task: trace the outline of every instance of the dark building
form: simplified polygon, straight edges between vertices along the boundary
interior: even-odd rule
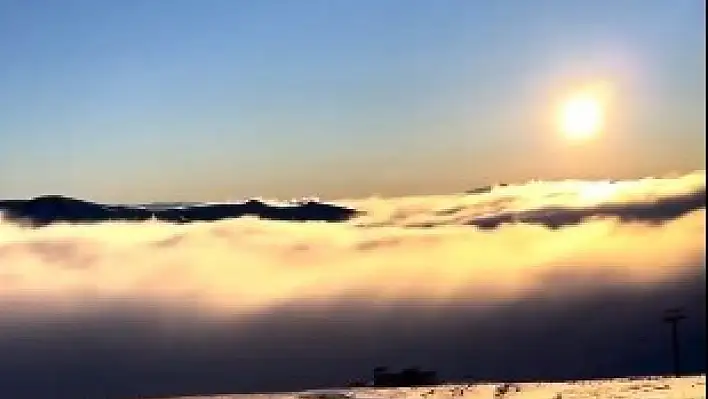
[[[438,384],[436,372],[432,371],[423,371],[416,367],[403,369],[401,372],[388,372],[385,367],[379,367],[374,370],[373,386],[380,387],[391,387],[414,386],[434,385]]]

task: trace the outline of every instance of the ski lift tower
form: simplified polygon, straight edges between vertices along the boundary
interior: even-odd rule
[[[671,325],[671,342],[674,373],[676,377],[680,377],[680,349],[678,335],[678,323],[686,318],[682,308],[675,308],[666,310],[664,314],[663,321]]]

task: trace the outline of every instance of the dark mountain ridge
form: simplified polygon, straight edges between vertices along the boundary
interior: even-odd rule
[[[195,204],[179,206],[152,208],[148,206],[114,205],[106,205],[58,195],[47,195],[25,200],[0,200],[0,212],[6,220],[15,221],[37,227],[57,223],[95,223],[109,221],[140,221],[155,220],[174,223],[186,223],[202,221],[212,221],[249,216],[272,220],[337,222],[347,220],[357,214],[356,210],[341,206],[309,200],[285,204],[274,205],[252,199],[244,202]]]

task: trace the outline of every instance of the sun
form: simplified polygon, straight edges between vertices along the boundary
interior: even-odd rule
[[[596,135],[602,130],[604,122],[604,108],[601,100],[589,93],[581,93],[573,96],[562,103],[559,113],[559,123],[561,132],[568,138],[576,140],[588,139]]]

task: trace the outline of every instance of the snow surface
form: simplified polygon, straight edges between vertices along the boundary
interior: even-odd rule
[[[432,387],[402,388],[360,388],[344,390],[327,390],[334,393],[333,398],[340,397],[344,394],[351,394],[352,398],[363,399],[504,399],[670,399],[706,399],[706,375],[678,378],[664,377],[628,378],[605,380],[595,380],[554,383],[515,383],[511,384],[495,383],[465,384],[449,384]],[[244,394],[182,397],[173,399],[196,399],[200,398],[219,399],[298,399],[313,391],[299,393],[263,394]],[[501,390],[506,390],[505,394],[494,394]]]

